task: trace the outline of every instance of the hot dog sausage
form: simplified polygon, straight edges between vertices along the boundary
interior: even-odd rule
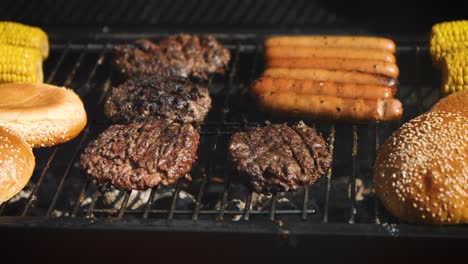
[[[354,36],[279,36],[277,37],[272,37],[266,40],[265,45],[266,47],[281,46],[293,46],[316,47],[341,47],[371,49],[378,49],[385,50],[392,53],[396,52],[396,46],[393,40],[385,38],[376,37]]]
[[[286,78],[302,80],[306,80],[325,81],[349,83],[360,84],[374,85],[392,87],[397,87],[397,81],[396,79],[383,76],[365,73],[335,70],[311,69],[302,69],[280,68],[268,68],[264,71],[263,76],[267,77],[278,78]]]
[[[376,60],[391,63],[395,63],[396,59],[394,55],[390,52],[374,49],[363,50],[359,49],[349,48],[338,48],[334,47],[330,48],[318,47],[309,47],[287,46],[276,46],[272,47],[265,47],[265,55],[268,60],[275,58],[312,58],[316,57],[321,58],[337,58],[360,59]]]
[[[364,85],[349,83],[344,83],[325,81],[303,80],[299,80],[280,78],[261,77],[254,82],[252,86],[252,92],[254,95],[258,95],[266,93],[277,93],[290,92],[298,94],[324,95],[351,98],[375,99],[378,98],[392,98],[393,96],[392,89],[384,86]]]
[[[397,99],[358,99],[337,97],[333,96],[311,95],[305,95],[288,92],[286,93],[272,93],[262,94],[257,97],[260,105],[263,110],[275,114],[304,118],[334,120],[367,122],[371,121],[391,121],[400,119],[403,111],[402,105]]]
[[[321,58],[317,57],[315,58],[273,58],[267,61],[267,67],[303,68],[315,68],[333,70],[343,70],[363,72],[382,75],[394,78],[397,78],[399,74],[399,70],[396,64],[375,60],[358,59],[338,58]]]

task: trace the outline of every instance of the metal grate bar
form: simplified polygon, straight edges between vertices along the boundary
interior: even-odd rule
[[[174,216],[174,212],[176,208],[177,202],[181,189],[183,182],[184,179],[179,179],[176,184],[176,185],[172,199],[170,209],[168,215],[168,220],[172,220]]]
[[[306,219],[307,221],[308,200],[309,202],[309,186],[305,185],[307,186],[304,186],[303,207],[302,211],[301,220],[305,221]]]
[[[85,217],[92,217],[93,213],[97,200],[101,195],[103,190],[102,186],[98,186],[98,188],[96,189],[92,195],[92,200],[87,213]],[[110,91],[110,84],[111,86],[110,76],[108,76],[104,84],[103,83],[103,87],[101,95],[98,100],[97,104],[100,105],[102,104],[107,95]],[[75,207],[74,212],[75,213],[76,212],[77,213],[82,200],[84,199],[84,196],[87,185],[91,184],[89,179],[83,187],[78,202]]]
[[[423,94],[422,88],[420,83],[419,80],[421,80],[420,72],[416,70],[415,75],[415,79],[419,81],[416,84],[416,89],[418,101],[417,105],[419,114],[422,114],[424,111],[423,103],[423,99],[425,96]],[[414,52],[415,60],[415,66],[416,68],[420,68],[421,63],[420,58],[421,58],[420,51],[421,50],[419,45],[418,44],[415,48]]]
[[[96,62],[91,71],[82,89],[84,94],[89,94],[91,87],[91,81],[95,76],[97,70],[103,63],[105,59],[105,55],[107,51],[108,47],[104,47],[101,51]]]
[[[249,79],[250,84],[256,77],[257,70],[259,61],[261,56],[261,52],[262,46],[260,43],[256,43],[253,58]],[[252,204],[253,198],[253,192],[249,191],[247,196],[243,215],[243,219],[247,222],[250,218],[250,212]],[[243,125],[243,129],[244,129],[249,126],[249,122],[247,120]],[[258,123],[254,122],[253,121],[252,126],[252,127],[256,127]]]
[[[79,57],[73,68],[70,72],[70,73],[67,77],[67,78],[64,83],[64,85],[65,87],[70,85],[72,82],[77,70],[80,66],[83,59],[86,53],[86,49],[83,49],[80,53]]]
[[[48,77],[46,81],[48,83],[52,83],[58,70],[61,66],[65,58],[70,51],[70,44],[71,43],[67,44],[58,61],[55,65],[55,66],[52,71]]]
[[[380,224],[381,221],[380,220],[379,201],[375,193],[375,190],[373,184],[372,187],[372,195],[373,203],[374,217],[374,221],[376,224]],[[376,123],[375,126],[375,153],[377,154],[379,150],[380,146],[379,124],[380,123]]]
[[[89,218],[93,216],[94,211],[96,204],[97,201],[101,194],[102,194],[103,188],[102,186],[99,186],[95,192],[94,192],[92,196],[92,200],[88,209],[88,211],[86,215],[87,218]]]
[[[124,198],[121,206],[119,210],[119,214],[118,214],[117,218],[120,219],[124,216],[126,208],[127,208],[128,203],[130,196],[132,192],[132,190],[129,190],[125,192]]]
[[[154,200],[154,199],[158,186],[156,186],[151,189],[150,195],[146,204],[145,209],[143,215],[143,219],[147,219],[149,215],[149,213],[152,207]]]
[[[47,211],[46,216],[46,218],[50,216],[56,204],[58,198],[61,193],[62,190],[66,179],[72,166],[74,161],[78,155],[79,151],[81,150],[84,143],[87,138],[88,134],[86,130],[82,135],[80,141],[73,154],[72,158],[71,158],[61,179],[58,187],[55,193]]]
[[[236,46],[234,58],[229,75],[228,82],[225,90],[225,95],[222,108],[221,109],[221,122],[224,123],[226,119],[226,115],[229,111],[228,108],[230,96],[233,85],[234,79],[236,75],[237,71],[237,66],[239,62],[240,50],[240,42]],[[229,192],[231,179],[231,175],[229,173],[227,176],[226,183],[222,197],[219,211],[218,220],[222,221],[223,219],[224,213]],[[216,139],[218,141],[219,134]]]
[[[205,171],[203,174],[202,181],[200,187],[200,189],[197,195],[196,203],[194,209],[193,215],[192,218],[193,220],[197,220],[199,219],[200,209],[202,202],[203,196],[207,181],[207,174]]]
[[[50,215],[55,206],[55,205],[64,185],[66,179],[73,163],[76,158],[79,151],[81,150],[84,143],[88,136],[89,128],[89,123],[83,134],[77,147],[76,148],[72,158],[68,164],[65,172],[61,179],[61,180],[46,214],[47,218]],[[95,63],[88,77],[84,86],[85,88],[85,95],[88,95],[90,88],[89,90],[91,80],[94,78],[97,68],[102,64],[104,57],[105,53],[105,49],[103,49]],[[80,66],[86,52],[84,49],[79,58],[72,71],[72,74],[75,75],[76,71]],[[65,86],[69,85],[72,81],[72,78],[68,78],[66,82],[65,81]]]
[[[86,180],[84,185],[83,185],[79,195],[75,202],[75,205],[72,212],[72,217],[76,217],[78,214],[79,209],[82,202],[85,198],[85,192],[90,183],[90,181],[88,180]]]
[[[225,210],[229,192],[230,187],[230,183],[231,179],[232,178],[228,177],[226,182],[225,187],[223,192],[219,210],[217,220],[222,221],[224,218]]]
[[[197,198],[192,217],[193,220],[198,220],[199,218],[200,207],[201,207],[205,190],[206,185],[208,178],[208,173],[204,170],[202,170],[202,180],[199,191],[197,195]],[[217,148],[218,143],[219,135],[220,134],[216,133],[216,138],[215,142],[211,147],[212,158],[207,160],[204,167],[202,168],[207,168],[211,173],[211,169],[213,166],[212,162]],[[210,78],[208,83],[208,87],[211,87],[212,85],[213,78]],[[217,132],[219,131],[218,129]]]
[[[278,193],[274,192],[271,198],[271,204],[269,214],[269,219],[272,221],[274,221],[276,217],[277,209],[276,211],[277,199]],[[300,212],[299,209],[298,211]]]
[[[22,212],[21,216],[26,216],[29,209],[33,204],[37,197],[37,193],[43,181],[44,177],[46,173],[50,167],[50,165],[54,159],[59,149],[59,147],[55,147],[44,168],[42,171],[40,176],[33,189],[33,190],[29,196],[26,204]]]
[[[281,210],[275,209],[273,215],[294,215],[296,216],[302,214],[302,209],[285,210]],[[268,210],[252,210],[248,213],[251,215],[261,215],[270,216],[272,213],[271,208]],[[93,213],[115,214],[119,209],[110,209],[94,208]],[[161,215],[168,215],[170,211],[169,209],[150,209],[149,212],[150,214]],[[185,215],[189,216],[193,214],[193,210],[185,209],[178,210],[174,210],[174,215]],[[199,215],[207,215],[214,216],[219,215],[219,210],[201,210]],[[243,210],[224,210],[224,215],[238,215],[242,216],[244,212]],[[132,214],[140,215],[144,213],[144,210],[126,210],[125,214],[130,215],[128,214],[134,215]],[[314,213],[314,210],[309,209],[306,213],[310,214]],[[277,203],[274,206],[276,207]]]
[[[356,209],[356,183],[357,165],[358,143],[357,125],[353,125],[352,128],[353,139],[352,150],[352,173],[349,179],[349,183],[348,183],[350,195],[350,204],[351,202],[350,211],[350,217],[348,221],[351,225],[355,223],[355,217],[357,212]]]
[[[324,205],[322,222],[324,223],[328,223],[330,193],[331,187],[332,169],[333,165],[327,170],[326,181],[325,201]],[[328,139],[329,147],[329,151],[331,154],[332,160],[333,162],[334,153],[335,133],[335,125],[332,125],[330,129],[330,133]]]
[[[247,221],[249,220],[251,207],[253,198],[253,192],[249,190],[245,205],[243,217],[244,220]]]

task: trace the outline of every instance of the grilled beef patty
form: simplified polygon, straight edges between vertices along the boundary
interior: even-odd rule
[[[156,120],[160,119],[165,120],[169,120],[181,123],[190,123],[196,125],[201,124],[205,118],[211,107],[211,100],[208,89],[201,85],[195,84],[188,80],[183,78],[171,77],[150,77],[146,76],[144,77],[129,79],[124,83],[114,88],[105,104],[105,113],[114,123],[126,123]]]
[[[178,34],[167,38],[156,44],[146,39],[136,40],[133,47],[126,45],[121,45],[114,47],[113,51],[114,55],[113,65],[114,71],[124,79],[137,75],[149,75],[189,77],[194,77],[200,79],[207,79],[209,74],[220,73],[224,73],[228,65],[230,58],[230,54],[229,50],[225,48],[211,35],[196,35]]]
[[[199,135],[195,128],[189,124],[182,125],[175,123],[169,123],[160,121],[145,123],[135,123],[128,125],[114,125],[105,130],[99,137],[88,145],[81,157],[81,164],[86,174],[98,184],[110,184],[119,189],[127,190],[134,189],[144,189],[161,184],[168,185],[185,176],[189,173],[196,156],[199,139]]]
[[[229,146],[229,154],[240,176],[246,177],[249,181],[251,186],[254,191],[264,193],[271,193],[285,191],[293,191],[305,185],[309,185],[313,183],[326,172],[331,165],[332,159],[326,142],[315,130],[309,127],[302,122],[300,122],[290,127],[285,124],[273,125],[256,129],[252,131],[236,133],[232,136]]]

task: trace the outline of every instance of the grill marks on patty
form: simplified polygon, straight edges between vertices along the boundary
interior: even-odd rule
[[[249,180],[253,189],[258,192],[269,193],[281,191],[288,191],[295,190],[305,185],[311,184],[324,174],[331,164],[331,157],[326,142],[311,128],[301,122],[290,127],[284,124],[258,128],[252,131],[237,133],[232,136],[229,146],[229,151],[230,157],[239,172],[241,176],[246,176]]]
[[[81,163],[87,175],[97,183],[106,184],[110,183],[116,188],[125,190],[136,189],[145,189],[160,184],[167,185],[188,174],[196,157],[199,139],[199,134],[193,126],[188,124],[167,123],[162,121],[145,123],[135,123],[128,125],[114,125],[105,130],[98,138],[90,143],[81,156]]]
[[[154,77],[147,76],[130,79],[119,86],[114,88],[105,104],[105,113],[114,123],[127,123],[156,120],[161,119],[183,123],[190,123],[195,125],[199,125],[203,122],[211,107],[211,100],[207,87],[193,83],[186,79],[173,77]]]

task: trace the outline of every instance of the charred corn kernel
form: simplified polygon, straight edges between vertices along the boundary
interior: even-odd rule
[[[23,82],[34,83],[43,81],[42,60],[42,56],[39,50],[30,48],[26,48],[8,45],[0,45],[0,83],[15,82]]]
[[[442,92],[445,94],[456,92],[462,90],[468,89],[468,49],[463,49],[451,53],[445,56],[442,65],[443,69],[443,77]]]
[[[439,66],[442,62],[444,57],[448,54],[454,51],[459,49],[468,48],[468,20],[459,20],[461,21],[442,22],[444,23],[435,24],[432,29],[430,40],[430,53],[435,66]]]
[[[48,57],[49,51],[49,47],[48,36],[41,28],[29,26],[14,22],[0,22],[0,44],[6,44],[15,46],[19,46],[29,48],[39,49],[44,59]]]

